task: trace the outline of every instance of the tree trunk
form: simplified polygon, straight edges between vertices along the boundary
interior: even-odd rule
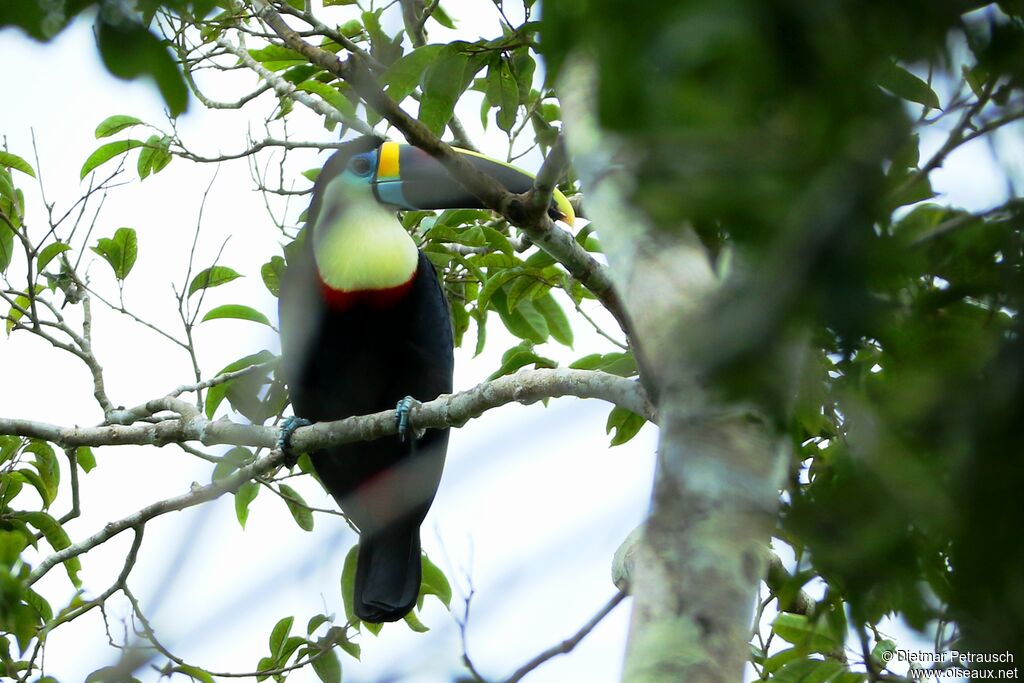
[[[632,324],[632,344],[659,400],[660,445],[650,509],[629,579],[629,590],[635,598],[623,677],[629,683],[729,682],[742,680],[754,606],[764,569],[763,552],[774,528],[785,463],[783,440],[750,406],[716,402],[711,398],[714,388],[703,386],[693,350],[709,338],[707,306],[713,305],[720,282],[699,239],[685,223],[670,231],[657,226],[626,200],[636,188],[631,165],[642,163],[645,140],[625,140],[598,128],[593,108],[593,72],[589,65],[578,59],[565,66],[561,91],[569,146],[584,185],[586,207],[600,234],[614,280]]]

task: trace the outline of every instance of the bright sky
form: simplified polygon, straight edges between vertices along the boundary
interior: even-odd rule
[[[611,553],[644,515],[657,431],[648,426],[629,446],[608,450],[604,426],[608,405],[564,398],[549,406],[511,406],[491,412],[453,433],[444,482],[424,527],[424,547],[457,587],[453,613],[462,615],[468,575],[475,591],[467,636],[471,656],[484,675],[498,678],[579,629],[615,592],[609,577]],[[343,614],[338,584],[343,557],[355,539],[336,517],[318,516],[314,533],[300,531],[281,502],[264,491],[253,505],[246,530],[238,527],[231,498],[150,522],[131,585],[163,643],[186,660],[214,671],[252,671],[267,649],[266,638],[277,619],[294,614],[297,632],[317,612]],[[179,331],[171,282],[181,289],[203,191],[213,183],[203,215],[196,267],[209,266],[225,238],[230,237],[221,260],[247,277],[208,293],[204,310],[223,303],[248,303],[275,320],[276,303],[259,281],[259,266],[275,253],[280,239],[242,161],[215,167],[175,160],[165,171],[139,184],[131,154],[123,186],[109,194],[89,243],[127,225],[139,231],[139,258],[123,292],[127,308],[173,332]],[[79,22],[51,45],[41,46],[12,31],[0,31],[0,62],[13,66],[5,77],[8,105],[0,109],[0,129],[9,150],[29,160],[41,174],[47,197],[61,214],[85,191],[77,171],[98,142],[92,135],[96,124],[111,114],[131,114],[166,130],[161,101],[149,86],[114,80],[99,65],[88,25]],[[187,491],[192,482],[208,483],[212,466],[172,448],[107,448],[97,451],[98,468],[82,479],[83,515],[66,526],[73,539],[82,538],[149,503]],[[84,366],[24,333],[0,339],[0,374],[11,391],[0,393],[0,414],[63,424],[95,424],[101,419]],[[114,403],[133,405],[191,381],[190,363],[181,349],[96,304],[95,347]],[[403,624],[387,626],[380,637],[362,636],[363,662],[342,658],[346,681],[450,681],[460,670],[461,645],[453,617],[433,604],[422,615],[431,632],[415,635]],[[609,681],[618,679],[629,611],[622,605],[571,655],[547,664],[531,681]],[[115,661],[119,653],[108,647],[100,614],[95,611],[51,635],[45,657],[46,671],[63,681],[80,681],[91,670]],[[193,150],[209,155],[242,150],[247,127],[258,140],[273,99],[265,96],[251,113],[204,111],[197,101],[178,123],[178,131]],[[199,326],[196,340],[206,377],[233,360],[263,348],[278,349],[269,329],[247,322],[212,321]],[[119,571],[132,534],[123,534],[82,558],[87,596],[104,591]],[[500,353],[517,342],[491,324],[487,352],[478,360],[459,353],[456,389],[470,388],[498,366]],[[591,352],[614,350],[579,323],[574,350],[548,345],[541,350],[565,363]],[[300,112],[288,125],[293,139],[335,140],[313,116]],[[57,610],[70,595],[68,580],[58,569],[38,585]],[[37,186],[20,176],[29,205],[28,220],[37,233],[46,223]],[[475,139],[494,155],[504,155],[504,146],[480,130],[476,103],[463,116]],[[208,94],[227,101],[257,82],[247,72]],[[87,270],[93,284],[116,298],[116,286],[107,265],[97,261]],[[115,598],[108,613],[112,635],[121,642],[128,603]],[[326,155],[298,154],[288,161],[298,187],[306,185],[297,172],[321,164]],[[311,505],[333,506],[311,481],[296,484]],[[498,35],[496,16],[479,18],[483,35]],[[298,200],[286,210],[293,224],[306,201]],[[308,669],[289,677],[297,682],[317,679]],[[66,496],[53,505],[58,517],[70,506]],[[445,3],[452,15],[468,17],[456,3]],[[30,132],[34,130],[40,155],[36,167]],[[143,681],[158,680],[153,670],[139,672]],[[70,305],[63,313],[72,321],[81,319]]]
[[[462,614],[468,575],[475,591],[467,635],[470,655],[485,676],[502,677],[542,650],[575,632],[615,592],[609,578],[610,555],[645,513],[657,432],[649,426],[628,446],[608,450],[604,423],[609,407],[598,402],[560,399],[547,408],[512,406],[493,411],[453,433],[445,479],[424,529],[424,547],[457,587],[453,613]],[[191,663],[216,671],[252,671],[267,649],[266,638],[278,618],[294,615],[298,631],[319,611],[343,615],[338,585],[343,557],[355,538],[335,517],[318,516],[315,532],[305,533],[293,523],[283,504],[264,491],[253,505],[246,530],[238,528],[230,498],[150,522],[139,561],[130,582],[163,643]],[[177,333],[172,281],[180,290],[203,191],[212,187],[203,215],[196,267],[208,266],[229,236],[222,261],[247,277],[210,292],[203,307],[244,302],[276,319],[276,302],[259,282],[259,266],[275,253],[280,240],[242,160],[215,167],[176,160],[163,172],[139,184],[132,154],[123,180],[130,184],[109,194],[89,243],[125,225],[139,234],[139,259],[124,291],[128,308]],[[41,46],[12,31],[0,31],[0,63],[5,64],[6,105],[0,108],[0,130],[8,149],[35,164],[30,133],[34,129],[47,199],[62,213],[85,191],[77,171],[98,142],[92,137],[95,125],[111,114],[130,114],[167,129],[161,102],[149,86],[114,80],[99,65],[87,23],[78,23],[51,45]],[[99,467],[82,479],[83,515],[66,527],[75,540],[151,502],[187,491],[192,482],[208,483],[212,466],[170,447],[164,449],[106,448],[97,452]],[[95,424],[101,417],[82,364],[23,333],[0,339],[0,415],[67,424]],[[114,402],[132,405],[192,380],[188,358],[165,340],[96,304],[95,345]],[[342,658],[346,681],[404,680],[428,683],[451,680],[461,670],[459,633],[452,616],[431,601],[422,619],[432,631],[415,635],[402,624],[387,626],[380,637],[362,636],[363,661]],[[628,618],[628,605],[620,606],[575,652],[545,665],[529,679],[537,683],[618,680]],[[1007,192],[992,165],[993,150],[980,142],[956,152],[933,177],[934,185],[952,204],[978,210],[1002,200]],[[117,652],[108,647],[101,617],[96,611],[51,635],[46,652],[46,671],[63,681],[80,681],[88,672],[117,660]],[[247,128],[257,140],[264,135],[260,116],[273,106],[265,95],[251,113],[205,111],[196,101],[177,129],[193,150],[208,155],[242,150]],[[205,376],[243,355],[278,345],[271,330],[246,322],[214,321],[200,325],[196,339]],[[124,534],[82,558],[87,596],[103,591],[118,573],[132,536]],[[497,367],[500,353],[516,342],[495,325],[489,326],[488,352],[478,359],[459,353],[456,389],[470,388]],[[498,35],[497,19],[488,3],[447,2],[444,7],[482,35]],[[612,350],[580,321],[574,350],[548,345],[542,351],[565,363],[591,352]],[[297,108],[288,128],[293,139],[334,141],[316,118]],[[503,136],[480,131],[477,102],[470,102],[461,117],[487,152],[504,156]],[[247,72],[207,89],[216,99],[232,100],[257,83]],[[57,610],[70,595],[68,580],[57,569],[39,585]],[[38,234],[46,221],[37,187],[21,175],[29,206],[29,221]],[[320,165],[326,157],[309,152],[290,156],[288,174],[302,187],[299,171]],[[93,284],[114,297],[117,290],[107,265],[97,261],[87,270]],[[113,599],[108,615],[111,632],[120,643],[128,610],[124,600]],[[333,505],[310,481],[296,484],[312,505]],[[941,131],[922,135],[923,156],[941,145]],[[306,202],[299,199],[285,213],[293,224]],[[289,677],[297,683],[316,679],[306,669]],[[53,507],[58,516],[70,505],[66,495]],[[138,674],[146,682],[159,679],[151,669]],[[449,40],[450,33],[434,28],[434,40]],[[68,319],[79,320],[78,310],[68,306]]]

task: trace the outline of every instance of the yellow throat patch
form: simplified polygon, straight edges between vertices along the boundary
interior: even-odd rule
[[[418,265],[418,251],[415,243],[393,213],[383,208],[370,196],[367,188],[355,186],[340,176],[331,181],[325,189],[322,206],[313,232],[314,256],[321,280],[332,289],[348,292],[388,289],[405,284],[413,277]]]

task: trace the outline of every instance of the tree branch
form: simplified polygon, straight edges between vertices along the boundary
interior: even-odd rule
[[[540,369],[521,372],[484,383],[468,391],[443,396],[412,408],[409,421],[417,428],[441,428],[462,425],[489,409],[512,402],[527,403],[558,397],[601,398],[653,420],[654,411],[638,382],[601,372],[565,369]],[[276,446],[278,430],[271,427],[235,424],[224,420],[210,421],[193,412],[179,419],[152,424],[116,425],[88,428],[67,428],[31,421],[0,418],[0,433],[41,438],[66,447],[82,445],[159,445],[196,440],[208,445],[223,443],[261,447]],[[30,585],[56,565],[91,549],[127,529],[137,527],[160,515],[185,509],[215,499],[280,466],[283,460],[279,450],[274,451],[210,485],[193,487],[190,492],[154,503],[118,521],[109,523],[99,532],[44,559],[29,576]],[[296,451],[304,452],[361,440],[370,440],[397,433],[396,410],[387,411],[299,428],[293,435],[292,444]],[[167,398],[154,400],[173,409],[192,408],[182,401]]]
[[[467,391],[445,395],[411,408],[410,419],[418,428],[459,427],[490,409],[514,402],[527,404],[546,399],[567,396],[602,399],[655,421],[654,409],[638,382],[599,371],[567,369],[538,369],[523,371],[483,383]],[[40,438],[64,447],[124,445],[164,445],[196,440],[208,446],[222,444],[269,448],[276,445],[278,429],[266,426],[237,424],[224,420],[208,420],[192,410],[187,403],[166,397],[147,402],[145,410],[170,410],[182,414],[182,418],[149,423],[92,427],[66,427],[24,419],[0,418],[0,434]],[[397,433],[395,410],[300,427],[294,434],[292,444],[299,452],[335,446],[356,441],[370,440]]]
[[[534,243],[557,260],[578,280],[594,294],[616,319],[623,331],[629,334],[628,319],[605,267],[591,256],[568,232],[555,227],[545,212],[535,215],[523,208],[530,203],[523,197],[509,192],[499,183],[476,168],[430,131],[424,124],[410,116],[383,91],[359,55],[353,54],[343,62],[332,53],[309,44],[291,28],[266,0],[255,0],[256,15],[276,32],[290,48],[301,54],[311,63],[325,69],[349,83],[365,102],[403,134],[409,143],[425,151],[444,165],[448,171],[486,206],[500,213],[527,234]],[[228,43],[222,37],[218,42]]]
[[[275,93],[282,97],[287,97],[303,105],[331,121],[335,121],[365,134],[373,134],[373,129],[361,120],[345,116],[335,108],[326,102],[315,98],[301,91],[278,75],[266,69],[252,58],[246,50],[231,43],[221,35],[217,40],[217,44],[237,57],[248,68],[256,72],[274,89]],[[296,40],[305,44],[296,34]],[[326,54],[332,53],[320,50]]]
[[[542,652],[522,666],[506,679],[503,683],[517,683],[528,674],[549,660],[557,656],[571,652],[613,609],[627,597],[626,592],[617,592],[604,607],[571,637]]]

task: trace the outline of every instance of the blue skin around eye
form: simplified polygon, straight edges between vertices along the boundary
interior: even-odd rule
[[[405,198],[402,189],[402,183],[399,178],[378,178],[376,174],[378,165],[378,150],[369,152],[354,156],[350,162],[344,174],[348,181],[355,185],[372,185],[376,198],[382,203],[402,209],[414,209]],[[355,159],[365,159],[368,163],[369,172],[363,175],[358,174],[353,167],[359,164]]]
[[[367,153],[356,155],[349,160],[348,165],[344,173],[345,176],[352,184],[361,185],[369,184],[374,178],[377,165],[377,152],[373,151]],[[363,174],[356,173],[355,168],[361,159],[365,159],[367,171]]]

